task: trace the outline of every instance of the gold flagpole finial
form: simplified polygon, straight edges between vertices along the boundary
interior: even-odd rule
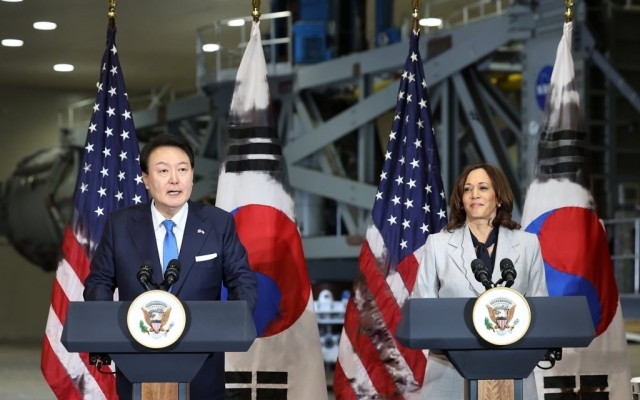
[[[253,18],[254,21],[257,22],[259,21],[261,15],[260,10],[260,0],[252,0],[253,8],[252,14]]]
[[[413,20],[413,30],[415,31],[419,30],[419,0],[412,0],[412,4],[413,10],[412,14]]]
[[[113,27],[115,26],[116,11],[116,0],[108,0],[108,15],[109,25]]]
[[[565,5],[566,9],[564,14],[565,18],[565,22],[571,22],[573,18],[574,14],[573,11],[573,7],[574,3],[573,0],[565,0]]]

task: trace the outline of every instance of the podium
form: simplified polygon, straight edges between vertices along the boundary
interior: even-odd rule
[[[461,376],[469,381],[469,391],[470,399],[477,399],[478,391],[477,380],[498,379],[514,379],[515,400],[522,399],[523,392],[522,379],[526,378],[543,358],[548,350],[567,347],[587,347],[596,335],[586,298],[582,296],[573,297],[534,297],[526,298],[531,310],[531,324],[526,334],[518,341],[510,345],[498,346],[488,343],[477,334],[472,322],[472,311],[477,298],[431,298],[409,299],[403,307],[401,320],[395,334],[400,344],[413,349],[441,350]]]
[[[251,313],[245,301],[183,301],[187,323],[181,338],[171,346],[161,349],[150,349],[141,345],[133,339],[127,327],[127,313],[131,302],[92,301],[90,302],[70,302],[61,340],[62,343],[69,352],[105,353],[109,355],[126,378],[133,383],[133,400],[142,400],[143,384],[157,382],[178,382],[177,399],[188,400],[188,384],[195,376],[211,352],[243,352],[248,350],[256,337],[256,331]]]

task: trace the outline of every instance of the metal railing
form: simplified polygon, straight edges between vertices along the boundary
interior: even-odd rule
[[[219,20],[196,29],[196,73],[197,87],[202,88],[209,84],[225,81],[233,81],[250,35],[252,16],[246,16],[238,18]],[[292,14],[288,11],[263,14],[260,19],[268,71],[269,75],[282,74],[289,74],[293,72],[293,33]],[[471,23],[503,14],[509,6],[513,4],[515,0],[479,0],[470,4],[465,5],[444,19],[442,27],[447,28]],[[213,51],[207,51],[203,50],[203,45],[216,45],[217,49]],[[286,46],[286,51],[282,51],[278,46]],[[236,20],[243,22],[235,25]],[[277,36],[279,32],[283,36]]]
[[[488,18],[497,16],[503,14],[509,6],[513,4],[514,0],[480,0],[474,3],[466,5],[457,10],[444,19],[443,24],[443,28],[449,28],[454,26],[463,25],[471,23]]]
[[[618,218],[603,221],[607,234],[610,246],[611,258],[613,262],[615,275],[620,293],[632,293],[636,295],[640,295],[640,218]]]
[[[250,37],[252,16],[238,18],[219,20],[207,25],[200,27],[196,30],[196,73],[197,85],[201,88],[211,83],[235,79],[235,74],[239,65]],[[268,72],[271,75],[281,73],[291,73],[293,61],[292,34],[292,13],[288,11],[262,14],[260,18],[260,25]],[[203,45],[217,45],[217,50],[208,52],[203,49]],[[278,33],[283,30],[287,33],[279,37]],[[281,52],[281,46],[285,46],[286,50]],[[233,23],[238,21],[237,26]]]

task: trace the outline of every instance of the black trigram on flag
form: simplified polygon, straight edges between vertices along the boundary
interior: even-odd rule
[[[268,127],[251,127],[243,129],[230,128],[227,158],[225,171],[229,173],[240,173],[248,171],[277,172],[282,171],[282,152],[276,130]]]
[[[226,387],[225,392],[225,400],[287,400],[288,382],[288,372],[282,372],[258,371],[254,374],[250,372],[227,371],[225,374]]]
[[[544,377],[544,400],[610,400],[608,388],[608,375],[579,375],[579,384],[576,376],[556,376]],[[555,393],[548,393],[553,390]]]
[[[572,130],[561,130],[556,132],[545,132],[541,133],[538,145],[538,165],[537,178],[541,181],[546,181],[549,179],[557,179],[566,178],[573,182],[585,185],[589,184],[585,169],[586,147],[586,133]]]

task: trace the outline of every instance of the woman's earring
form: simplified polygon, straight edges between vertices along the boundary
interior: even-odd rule
[[[501,207],[501,204],[498,204],[498,207]]]

